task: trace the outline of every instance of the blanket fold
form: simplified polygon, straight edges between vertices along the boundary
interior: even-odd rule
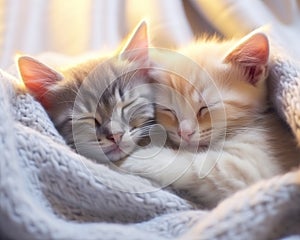
[[[269,83],[270,89],[270,94],[273,104],[277,110],[279,114],[288,124],[292,130],[299,144],[300,142],[300,64],[289,57],[290,56],[285,55],[284,51],[279,51],[280,47],[273,47],[273,54],[271,60],[271,67]]]

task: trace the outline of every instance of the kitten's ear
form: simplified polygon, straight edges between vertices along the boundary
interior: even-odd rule
[[[269,55],[269,43],[268,39],[265,34],[261,33],[255,33],[240,42],[226,57],[224,61],[226,63],[231,63],[239,66],[245,68],[245,72],[248,82],[254,85],[261,79],[265,77],[266,71]]]
[[[64,77],[60,74],[54,70],[35,59],[27,56],[23,56],[18,59],[18,65],[20,74],[25,85],[30,92],[43,104],[45,103],[44,94],[49,91],[49,87],[54,85]]]
[[[121,52],[121,57],[127,59],[131,61],[137,61],[144,62],[142,63],[148,62],[148,55],[149,55],[148,51],[149,43],[148,36],[147,23],[144,21],[142,21],[133,32],[129,38],[129,39],[125,45]]]

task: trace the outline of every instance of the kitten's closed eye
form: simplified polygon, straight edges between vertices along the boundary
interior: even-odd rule
[[[76,116],[72,117],[72,121],[77,121],[84,122],[82,121],[89,122],[95,122],[96,126],[97,125],[99,124],[100,126],[101,121],[100,123],[99,119],[96,119],[95,116],[91,115],[87,114],[89,115],[82,114],[84,115]]]
[[[134,117],[129,120],[130,132],[131,132],[139,128],[141,128],[145,126],[153,123],[153,119],[140,116],[136,116]]]
[[[198,117],[203,117],[209,110],[207,106],[202,106],[204,107],[201,107],[198,113]]]
[[[94,116],[90,115],[85,115],[81,116],[74,117],[70,120],[74,123],[77,122],[79,123],[83,123],[84,122],[93,126],[93,123],[96,129],[100,128],[102,124],[101,122],[101,118],[99,117]]]
[[[177,118],[175,117],[177,116],[175,110],[167,108],[161,108],[160,110],[165,114],[166,114],[171,117],[173,118]]]

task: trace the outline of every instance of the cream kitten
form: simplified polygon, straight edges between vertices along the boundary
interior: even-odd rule
[[[285,172],[298,165],[300,160],[300,153],[289,130],[280,120],[268,105],[266,80],[268,73],[269,41],[263,33],[253,33],[239,41],[225,41],[209,40],[197,41],[175,53],[170,51],[155,53],[152,57],[161,68],[151,69],[151,75],[161,84],[156,90],[157,100],[157,120],[166,130],[173,147],[177,146],[178,150],[168,148],[154,147],[138,151],[119,165],[121,169],[149,178],[158,183],[163,187],[170,184],[175,189],[185,190],[206,206],[210,208],[229,195],[258,181]]]
[[[82,63],[63,70],[57,71],[30,57],[23,56],[19,58],[18,62],[20,73],[27,88],[44,107],[58,130],[65,139],[67,143],[79,153],[98,162],[117,161],[128,155],[137,147],[137,143],[147,135],[150,127],[154,122],[154,116],[153,93],[148,75],[149,60],[148,55],[148,40],[146,23],[142,22],[137,28],[121,51],[114,57],[110,56],[86,60]]]

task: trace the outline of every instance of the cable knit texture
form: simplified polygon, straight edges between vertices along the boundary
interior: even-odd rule
[[[3,238],[16,239],[143,239],[274,239],[282,238],[293,239],[300,233],[300,170],[293,172],[257,184],[244,190],[225,200],[221,204],[211,211],[199,210],[191,203],[165,190],[157,190],[148,180],[135,176],[118,173],[102,165],[93,162],[75,153],[65,144],[40,104],[17,87],[17,79],[1,70],[0,75],[0,143],[1,161],[0,190],[1,194],[0,211],[0,229]],[[273,101],[279,113],[290,126],[300,143],[300,78],[299,66],[286,57],[273,51],[271,70],[270,88]]]

